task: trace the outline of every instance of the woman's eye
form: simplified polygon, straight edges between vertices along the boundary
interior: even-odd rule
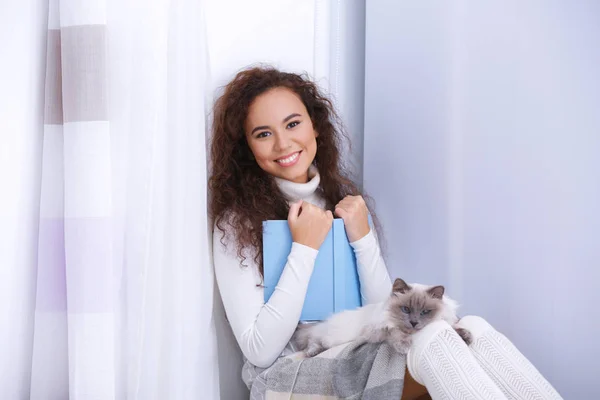
[[[402,312],[407,313],[405,314],[409,314],[410,313],[410,309],[408,307],[404,306],[401,307]]]
[[[271,134],[269,133],[271,132],[265,131],[264,132],[260,132],[260,133],[256,135],[256,138],[261,138],[266,137]]]
[[[300,124],[300,121],[292,121],[294,122],[290,122],[287,126],[287,129],[290,129],[295,127],[296,126]]]
[[[429,313],[430,313],[431,310],[423,310],[421,313],[421,315],[425,315]]]

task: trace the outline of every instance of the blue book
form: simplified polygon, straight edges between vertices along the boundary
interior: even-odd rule
[[[300,319],[302,321],[322,321],[332,314],[345,310],[354,309],[362,305],[360,293],[360,287],[355,256],[346,234],[343,219],[334,219],[332,227],[320,249],[316,259],[313,273],[310,280]],[[287,220],[270,220],[263,222],[263,239],[264,299],[266,303],[273,293],[285,266],[292,246],[292,239]]]

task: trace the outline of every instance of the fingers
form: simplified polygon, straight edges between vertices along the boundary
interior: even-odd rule
[[[288,214],[288,221],[292,223],[296,222],[302,215],[305,218],[310,218],[310,216],[322,215],[326,215],[333,219],[333,213],[328,210],[326,211],[317,206],[305,201],[300,200],[291,204]]]
[[[347,216],[348,212],[342,207],[339,204],[335,209],[335,214],[339,217],[343,219]]]
[[[332,221],[334,219],[333,214],[330,210],[327,210],[326,213],[327,216],[330,221]]]
[[[332,211],[328,210],[324,210],[319,207],[316,206],[309,203],[304,203],[310,205],[310,209],[308,211],[310,215],[316,216],[323,217],[327,220],[333,220],[333,215]]]
[[[370,230],[368,219],[368,210],[365,202],[362,196],[347,196],[335,206],[335,214],[343,219],[348,239],[353,242],[365,236]]]
[[[365,202],[362,196],[352,196],[348,195],[338,203],[338,206],[355,207],[361,206],[365,205]]]
[[[307,202],[302,202],[302,200],[300,205],[301,215],[307,215],[305,216],[313,215],[317,215],[321,214],[324,215],[326,211],[315,205],[311,203]]]
[[[302,211],[305,212],[309,213],[313,213],[318,210],[320,210],[320,208],[316,206],[309,202],[302,202],[301,207]]]
[[[290,207],[288,214],[288,220],[290,223],[294,223],[298,218],[300,211],[301,207],[302,208],[303,203],[302,199],[291,204]]]
[[[288,215],[288,221],[293,241],[313,248],[318,250],[322,244],[331,228],[333,221],[333,213],[329,210],[325,211],[319,207],[306,202],[298,202],[290,205],[290,211]]]
[[[366,204],[362,196],[354,196],[348,195],[337,204],[335,208],[335,214],[341,218],[343,218],[357,211],[362,209],[366,209]]]

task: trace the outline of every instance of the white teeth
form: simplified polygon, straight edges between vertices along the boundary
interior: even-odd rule
[[[283,159],[279,159],[275,161],[279,163],[282,164],[288,164],[294,161],[299,155],[299,153],[296,153],[291,156]]]

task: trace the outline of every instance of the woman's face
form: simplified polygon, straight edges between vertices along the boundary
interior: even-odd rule
[[[274,88],[258,96],[251,104],[249,108],[245,129],[247,141],[256,161],[261,169],[273,176],[299,183],[306,183],[308,179],[308,170],[315,157],[317,148],[316,138],[319,134],[314,131],[312,122],[303,103],[297,94],[286,88]]]

